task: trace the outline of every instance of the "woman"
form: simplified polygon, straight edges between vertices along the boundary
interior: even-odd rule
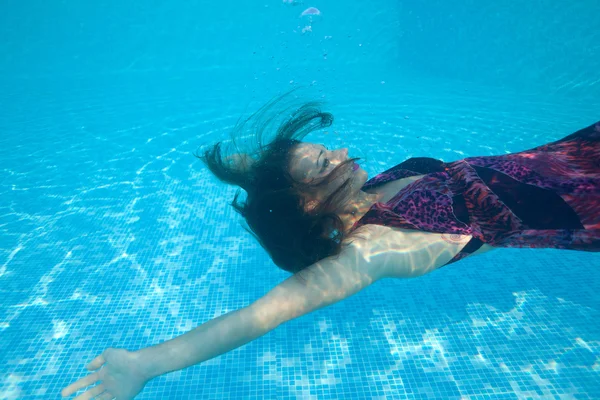
[[[237,194],[232,206],[246,219],[251,231],[279,267],[291,272],[292,276],[246,307],[218,317],[181,336],[160,344],[133,352],[122,349],[107,349],[86,367],[93,373],[64,388],[61,395],[65,396],[102,381],[75,399],[131,399],[154,377],[208,360],[254,340],[285,322],[344,299],[382,278],[406,278],[420,276],[455,261],[499,247],[532,247],[600,251],[600,122],[560,140],[525,152],[492,157],[475,157],[448,163],[428,158],[412,158],[367,181],[367,175],[343,149],[331,151],[321,145],[299,142],[309,132],[332,125],[332,115],[319,111],[317,104],[309,103],[294,111],[278,128],[274,139],[264,145],[262,136],[278,118],[264,118],[278,99],[259,110],[253,127],[257,146],[251,151],[224,156],[219,142],[200,157],[214,174],[224,182],[241,186],[247,193],[246,203],[238,203]]]

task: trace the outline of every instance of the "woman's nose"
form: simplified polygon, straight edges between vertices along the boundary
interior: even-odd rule
[[[340,148],[342,149],[338,149],[333,152],[334,157],[332,157],[332,160],[336,165],[341,163],[347,159],[348,157],[348,149],[346,148]]]

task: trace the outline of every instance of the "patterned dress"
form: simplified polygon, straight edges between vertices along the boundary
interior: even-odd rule
[[[376,203],[352,228],[367,224],[373,224],[438,233],[472,235],[472,239],[449,263],[462,259],[486,244],[497,247],[548,248],[588,251],[600,251],[600,122],[559,140],[527,151],[499,156],[472,157],[448,163],[430,158],[412,158],[372,178],[363,187],[364,191],[394,180],[419,175],[426,175],[405,187],[386,203]]]

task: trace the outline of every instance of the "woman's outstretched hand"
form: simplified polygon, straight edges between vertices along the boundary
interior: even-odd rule
[[[95,371],[63,389],[61,393],[64,398],[82,389],[100,382],[97,386],[90,388],[85,392],[73,400],[106,399],[127,400],[132,399],[140,392],[148,381],[142,371],[143,366],[139,364],[138,354],[122,349],[108,348],[85,367],[90,371]]]

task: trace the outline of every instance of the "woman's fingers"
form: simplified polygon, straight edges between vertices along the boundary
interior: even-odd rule
[[[74,400],[89,400],[100,394],[105,392],[105,389],[103,384],[101,384],[95,387],[76,397]]]
[[[86,368],[91,371],[100,368],[105,362],[105,360],[102,354],[98,356],[87,365]]]
[[[89,375],[83,378],[68,386],[61,391],[61,396],[66,397],[76,392],[81,389],[91,385],[96,382],[99,378],[98,372]]]

